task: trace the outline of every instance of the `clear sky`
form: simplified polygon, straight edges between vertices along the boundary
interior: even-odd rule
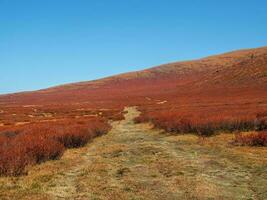
[[[0,93],[6,93],[38,89],[65,83],[95,79],[123,72],[142,69],[157,65],[174,61],[193,59],[213,54],[244,48],[252,48],[267,45],[267,0],[262,0],[0,0]]]

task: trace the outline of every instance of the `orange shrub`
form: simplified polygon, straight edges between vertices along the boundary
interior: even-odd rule
[[[105,121],[98,119],[93,119],[88,121],[66,120],[55,122],[47,122],[27,125],[18,129],[15,129],[8,132],[6,131],[0,135],[0,175],[8,175],[17,176],[26,173],[27,166],[37,164],[48,160],[60,158],[63,153],[65,148],[76,148],[84,145],[95,137],[106,133],[111,128]]]
[[[236,131],[262,130],[265,130],[267,127],[267,121],[264,114],[259,115],[253,113],[245,114],[242,112],[230,110],[223,110],[219,113],[211,110],[199,111],[200,110],[190,111],[177,111],[173,110],[161,111],[149,111],[143,110],[142,115],[136,118],[135,121],[137,123],[145,122],[149,122],[153,123],[155,127],[163,129],[169,132],[182,133],[196,133],[200,135],[209,136],[219,131],[231,132]]]
[[[263,132],[257,132],[244,134],[240,133],[235,135],[234,143],[240,145],[257,146],[267,146],[267,131]]]
[[[47,160],[60,158],[59,157],[63,154],[64,148],[61,144],[53,140],[50,140],[46,138],[39,137],[27,135],[20,135],[13,140],[10,140],[5,146],[1,146],[0,151],[0,175],[11,175],[16,176],[25,173],[25,168],[29,165],[31,165],[43,162]]]

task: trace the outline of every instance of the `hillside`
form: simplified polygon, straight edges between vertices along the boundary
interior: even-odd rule
[[[243,50],[212,56],[198,60],[172,63],[163,65],[140,71],[127,73],[92,81],[69,84],[54,87],[37,91],[4,95],[0,95],[0,129],[7,126],[32,122],[47,121],[69,118],[89,117],[100,113],[104,116],[114,119],[121,119],[122,115],[122,111],[125,106],[138,106],[142,113],[143,121],[152,121],[160,115],[164,118],[171,113],[176,116],[169,116],[167,121],[177,118],[183,117],[192,119],[193,114],[198,122],[201,118],[212,119],[220,113],[221,118],[234,119],[247,117],[251,122],[258,116],[267,111],[267,47],[262,48]],[[222,119],[215,119],[219,121]]]
[[[38,91],[14,94],[4,95],[0,95],[0,105],[30,105],[64,103],[82,103],[90,101],[91,103],[100,104],[99,99],[103,103],[106,101],[119,100],[123,105],[129,103],[128,99],[131,99],[131,103],[136,104],[140,99],[147,96],[150,98],[158,98],[162,96],[168,98],[174,95],[184,95],[202,92],[219,90],[232,91],[237,91],[253,95],[258,92],[263,93],[267,88],[267,47],[262,48],[243,50],[228,53],[209,57],[198,60],[172,63],[140,71],[123,74],[94,81],[85,82],[63,85]],[[127,103],[125,101],[127,98]]]
[[[196,60],[166,64],[141,71],[127,73],[98,80],[63,85],[37,91],[0,95],[0,199],[152,199],[267,199],[266,182],[267,148],[267,47],[262,48],[237,51]]]

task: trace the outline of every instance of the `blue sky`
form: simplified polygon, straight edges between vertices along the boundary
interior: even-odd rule
[[[153,66],[174,61],[193,59],[205,56],[243,48],[253,48],[267,45],[267,0],[261,0],[173,0],[22,0],[0,0],[0,93],[7,93],[44,88],[60,84],[95,79],[119,73],[147,68]]]

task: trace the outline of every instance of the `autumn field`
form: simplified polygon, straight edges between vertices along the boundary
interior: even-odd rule
[[[238,194],[224,186],[219,174],[213,174],[212,170],[218,170],[224,174],[220,176],[231,186],[235,185],[226,174],[231,172],[240,182],[252,199],[264,199],[267,191],[260,187],[260,181],[264,182],[264,174],[266,170],[267,122],[267,47],[242,50],[196,60],[168,64],[141,71],[123,74],[94,81],[69,84],[37,91],[4,95],[0,95],[0,176],[0,180],[5,186],[0,186],[0,197],[9,200],[13,194],[18,198],[26,198],[25,194],[29,193],[37,198],[54,199],[60,198],[60,188],[56,188],[65,180],[70,181],[66,186],[73,194],[66,193],[62,198],[71,199],[81,190],[84,198],[104,199],[114,193],[114,199],[127,199],[136,193],[141,198],[148,199],[152,192],[141,185],[141,176],[137,181],[130,178],[139,172],[134,166],[140,164],[147,171],[150,165],[155,173],[143,172],[152,179],[142,180],[152,189],[153,181],[164,181],[156,188],[173,195],[160,197],[168,199],[184,198],[199,199],[213,198],[218,199],[231,199],[231,194],[242,199]],[[90,186],[94,193],[87,191],[85,185],[90,185],[90,181],[97,183],[93,178],[101,175],[102,172],[110,186],[115,181],[114,191],[110,187],[106,194],[100,194],[95,186]],[[55,182],[50,192],[44,194],[44,189],[50,187],[41,181],[37,183],[37,189],[32,185],[25,186],[27,179],[34,185],[33,177],[41,177],[38,171],[38,166],[44,174],[51,176],[47,183]],[[63,161],[74,162],[74,157],[82,166],[72,168],[69,162],[64,168],[75,175],[61,175],[57,173]],[[116,177],[107,173],[113,162],[117,163],[117,154],[110,158],[118,150],[118,158],[121,154],[126,159],[121,161]],[[199,182],[193,182],[189,168],[200,177]],[[210,184],[215,189],[206,195],[204,183]],[[182,194],[168,185],[179,183]],[[131,142],[136,142],[143,147],[150,147],[142,150],[132,146]],[[96,154],[91,156],[96,160],[85,161],[89,156],[91,149]],[[73,176],[78,174],[82,176],[81,169],[86,174],[77,181]],[[204,167],[211,168],[206,172],[207,180],[202,177]],[[253,178],[258,173],[260,178],[254,185]],[[170,169],[167,163],[174,164],[177,168]],[[216,194],[222,187],[224,192],[221,196]],[[51,174],[44,169],[48,166],[52,168]],[[116,131],[126,143],[120,141]],[[166,157],[158,155],[157,152],[162,152]],[[147,139],[149,144],[139,142]],[[193,189],[187,188],[191,184],[195,185]],[[78,189],[71,186],[79,183]],[[97,147],[95,141],[104,146]],[[170,144],[172,148],[168,150],[166,144]],[[181,171],[177,170],[181,160]],[[211,157],[205,159],[205,152]],[[127,159],[133,162],[126,165]],[[139,155],[145,160],[138,160]],[[106,184],[101,180],[101,187]],[[256,171],[252,170],[254,162]],[[92,144],[99,152],[94,151]],[[259,161],[260,154],[264,159]],[[152,161],[155,157],[159,162]],[[110,131],[114,137],[109,137]],[[112,147],[109,153],[109,143]],[[179,151],[179,144],[183,150]],[[100,154],[105,150],[105,155]],[[200,196],[195,195],[198,191]],[[96,168],[91,169],[95,164]],[[230,163],[232,157],[234,161]]]

